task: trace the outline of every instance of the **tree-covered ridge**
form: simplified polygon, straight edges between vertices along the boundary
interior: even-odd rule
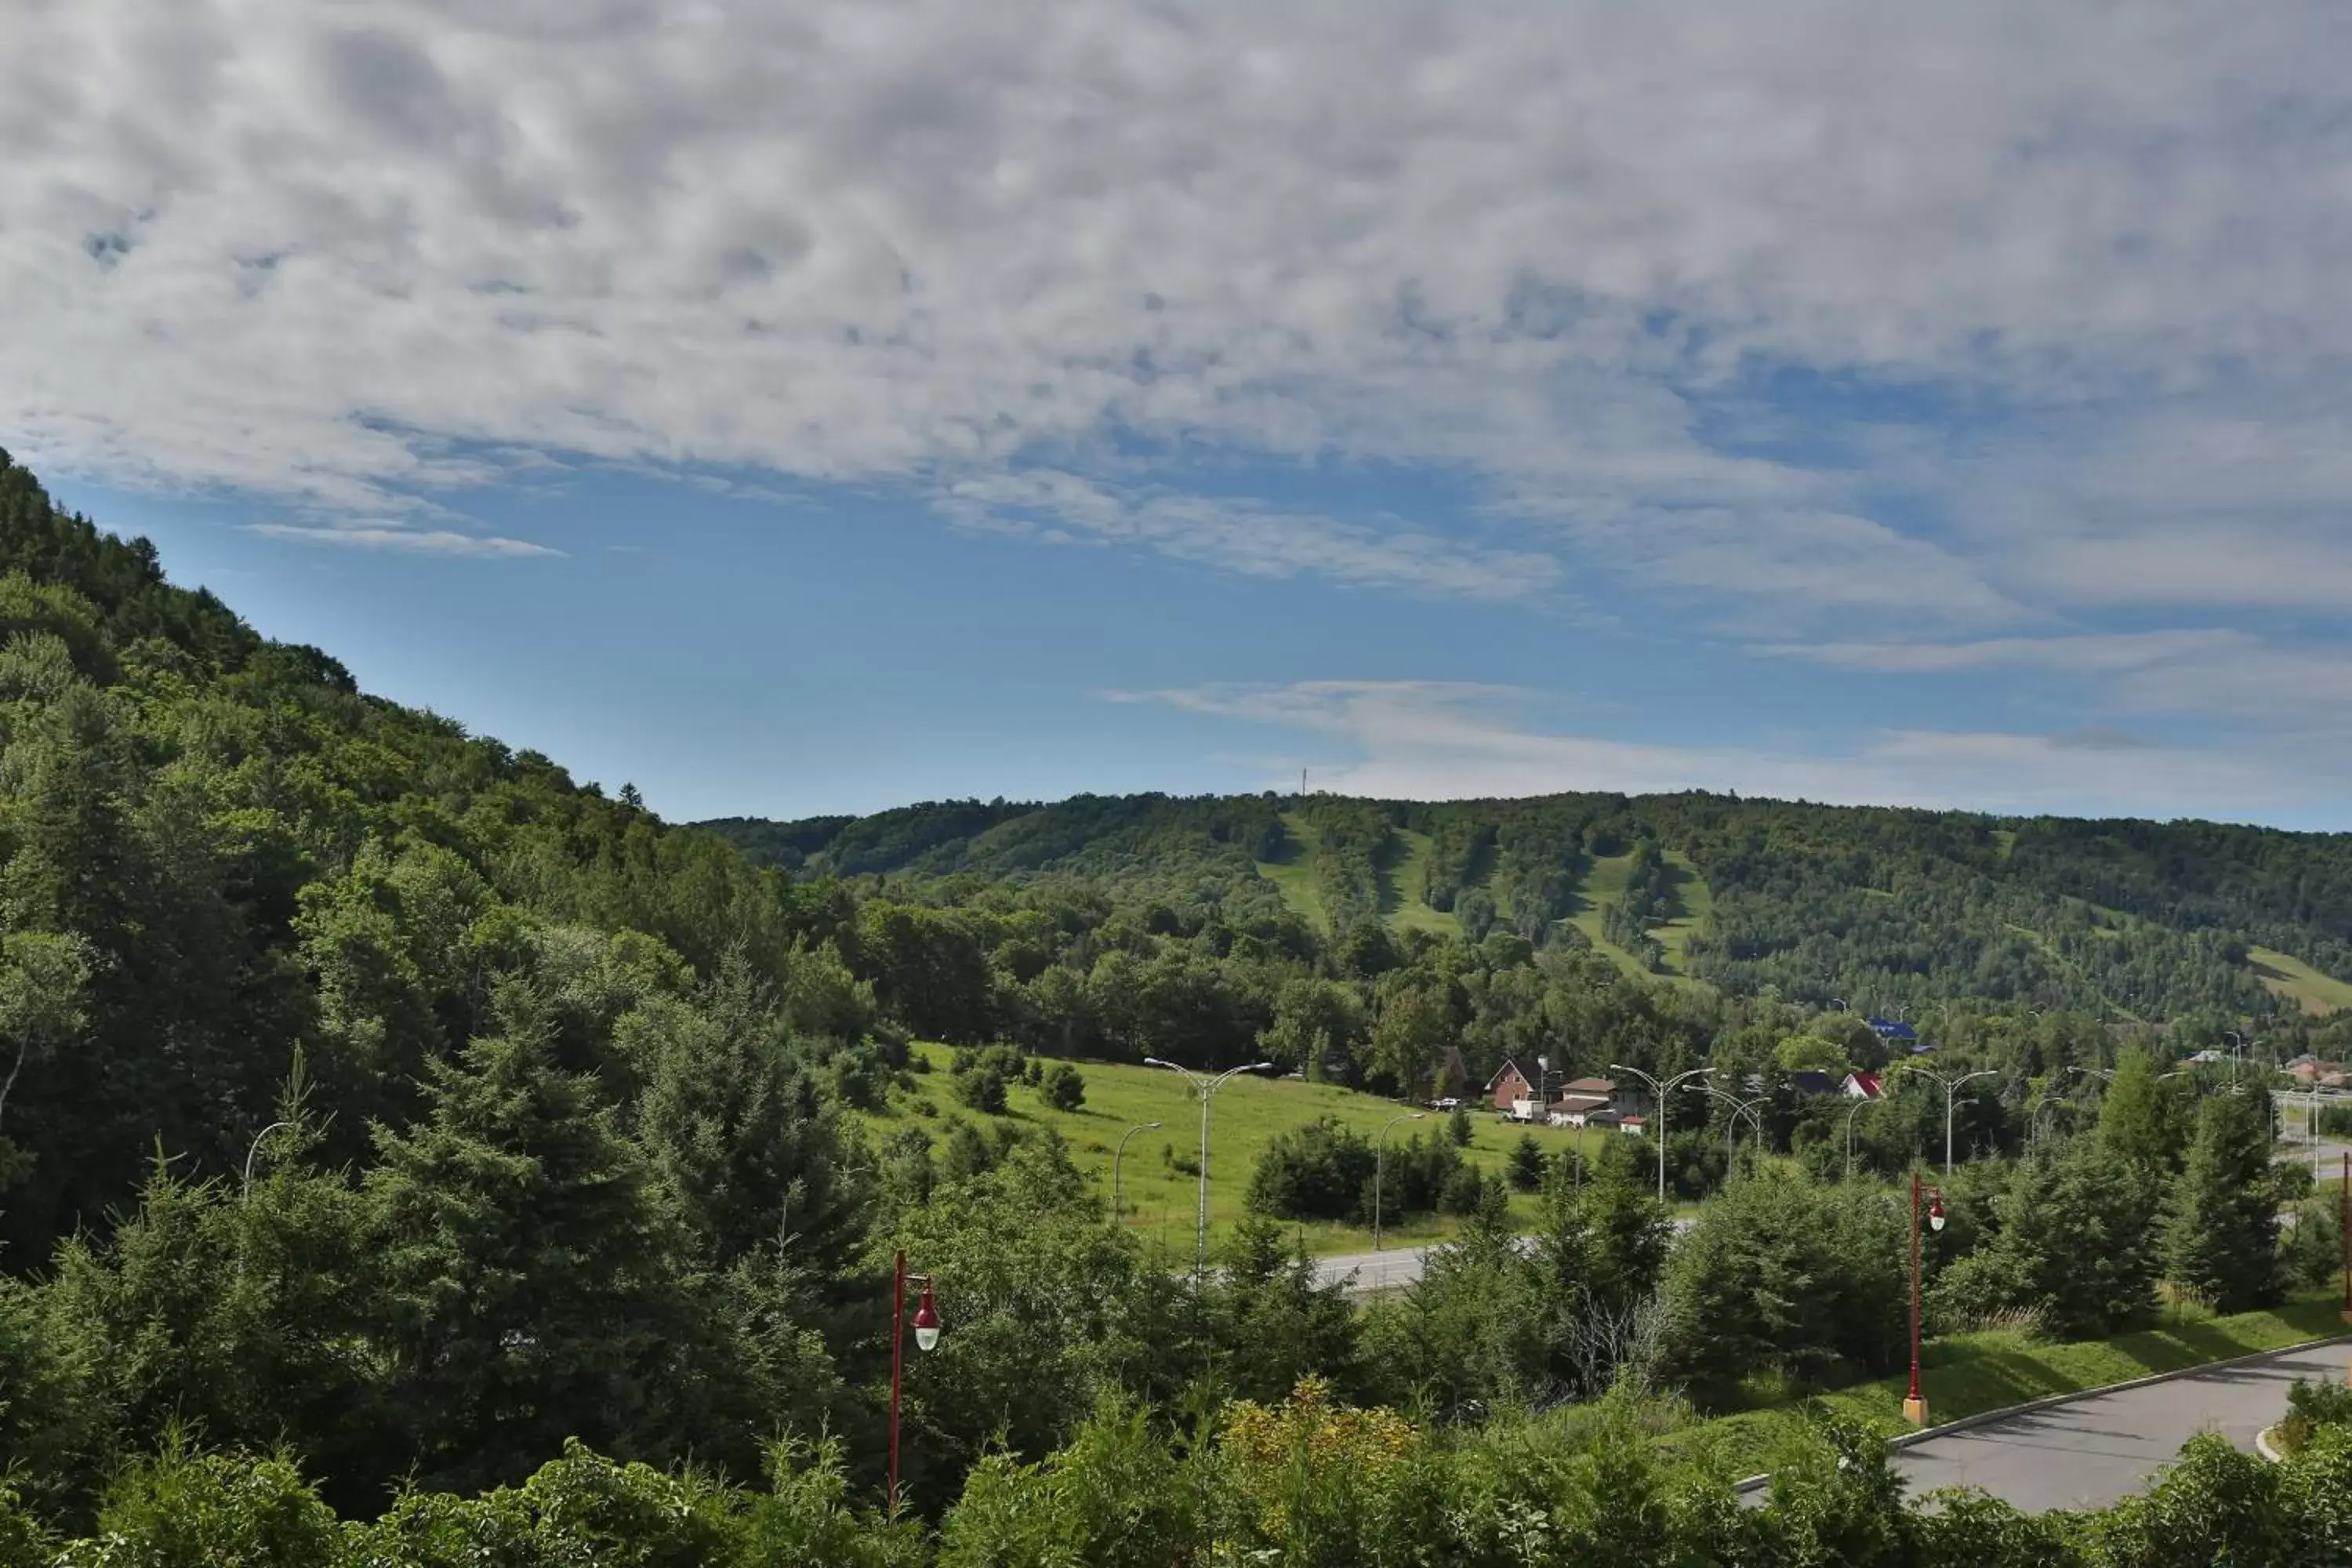
[[[1684,883],[1703,881],[1712,911],[1684,944],[1679,972],[1744,994],[1765,990],[1822,1005],[1837,996],[1885,1013],[1942,1000],[2089,1010],[2154,1019],[2200,1009],[2250,1016],[2294,1008],[2253,953],[2271,949],[2338,977],[2352,977],[2352,837],[2204,823],[2013,818],[1913,809],[1847,807],[1685,794],[1642,797],[1576,794],[1513,802],[1402,803],[1314,796],[1086,798],[1051,805],[945,803],[842,822],[709,824],[733,840],[802,870],[877,875],[922,896],[966,902],[980,885],[1034,886],[1056,880],[1187,908],[1255,912],[1282,907],[1249,861],[1304,858],[1320,907],[1299,909],[1332,940],[1409,898],[1452,917],[1472,941],[1500,926],[1539,944],[1577,938],[1565,921],[1595,903],[1601,938],[1642,968],[1670,968],[1655,928],[1685,912]],[[1399,832],[1428,837],[1415,888],[1392,886]],[[1629,856],[1623,887],[1594,899],[1593,864]]]
[[[632,801],[578,785],[548,758],[472,736],[450,721],[367,697],[326,653],[262,639],[209,594],[171,586],[146,542],[122,542],[54,507],[32,476],[0,454],[0,1239],[20,1263],[126,1200],[156,1144],[207,1171],[236,1169],[299,1047],[336,1116],[338,1152],[355,1151],[371,1116],[404,1116],[427,1064],[450,1058],[486,1025],[489,975],[536,967],[580,1009],[596,984],[659,993],[737,949],[765,974],[780,974],[794,944],[822,936],[837,918],[817,893],[751,867],[712,835],[671,832]]]

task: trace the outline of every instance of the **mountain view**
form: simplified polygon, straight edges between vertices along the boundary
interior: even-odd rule
[[[1868,0],[1504,4],[1178,0],[16,0],[0,7],[0,1568],[2344,1568],[2352,1525],[2352,382],[2346,15],[2318,0],[1893,7]]]

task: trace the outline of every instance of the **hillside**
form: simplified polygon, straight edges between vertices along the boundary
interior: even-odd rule
[[[740,819],[703,825],[799,877],[867,877],[955,902],[993,887],[1072,886],[1235,915],[1287,912],[1326,941],[1371,920],[1396,932],[1482,939],[1493,930],[1592,947],[1625,969],[1827,1005],[1833,996],[1885,1011],[1945,999],[2164,1018],[2201,1009],[2249,1017],[2297,1009],[2325,1014],[2352,1000],[2352,837],[2190,822],[2098,821],[1828,806],[1686,794],[1643,797],[1572,794],[1529,801],[1431,804],[1313,797],[1083,797],[1051,805],[950,803],[788,825]]]

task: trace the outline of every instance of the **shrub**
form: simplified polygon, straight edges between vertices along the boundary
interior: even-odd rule
[[[1003,1115],[1008,1109],[1007,1091],[1004,1079],[992,1068],[978,1068],[957,1075],[956,1081],[957,1095],[969,1108],[985,1114]]]
[[[2279,1447],[2289,1454],[2301,1452],[2321,1426],[2352,1426],[2352,1384],[2325,1377],[2315,1383],[2298,1377],[2290,1387],[2287,1415],[2278,1427]]]
[[[1045,1072],[1038,1087],[1045,1103],[1055,1110],[1066,1112],[1075,1111],[1083,1105],[1085,1099],[1085,1085],[1083,1077],[1076,1068],[1066,1064],[1058,1064]]]
[[[1283,1218],[1339,1220],[1355,1216],[1375,1173],[1376,1154],[1369,1139],[1328,1117],[1279,1134],[1257,1160],[1244,1200],[1252,1210]]]

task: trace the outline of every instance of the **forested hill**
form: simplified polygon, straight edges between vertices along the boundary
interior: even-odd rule
[[[2193,822],[2099,821],[1794,804],[1693,793],[1666,795],[1565,795],[1537,799],[1426,804],[1327,796],[1080,797],[1052,805],[952,802],[788,823],[734,818],[702,825],[797,876],[870,877],[944,902],[986,902],[1006,888],[1066,886],[1163,906],[1171,923],[1293,917],[1325,940],[1375,921],[1399,938],[1416,931],[1480,940],[1500,928],[1538,944],[1591,945],[1629,968],[1827,1005],[1833,997],[1883,1011],[1946,999],[2162,1019],[2199,1009],[2240,1016],[2352,1006],[2352,837]]]
[[[264,640],[210,594],[172,586],[147,542],[120,540],[55,507],[32,475],[0,453],[0,1258],[11,1268],[41,1263],[53,1241],[131,1200],[153,1160],[198,1175],[238,1171],[301,1051],[332,1159],[366,1154],[372,1125],[402,1126],[424,1102],[420,1080],[489,1026],[494,982],[528,973],[546,994],[566,1067],[583,1068],[632,1004],[683,991],[732,951],[772,977],[798,942],[827,924],[822,901],[705,835],[670,831],[635,804],[576,784],[549,758],[469,735],[457,722],[367,697],[328,654]]]

